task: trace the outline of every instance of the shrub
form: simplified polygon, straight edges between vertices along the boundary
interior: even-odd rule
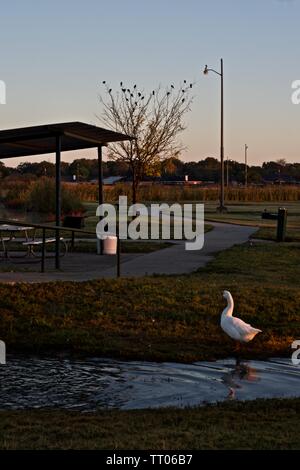
[[[50,214],[55,213],[55,180],[48,178],[42,178],[32,184],[28,192],[27,197],[26,206],[27,210]],[[78,213],[82,213],[84,209],[78,196],[74,195],[66,186],[62,185],[61,192],[61,208],[63,214]]]

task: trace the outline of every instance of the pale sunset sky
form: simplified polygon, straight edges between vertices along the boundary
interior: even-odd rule
[[[300,105],[291,104],[292,82],[300,78],[300,0],[108,0],[53,0],[49,1],[31,0],[12,0],[1,3],[0,22],[0,42],[1,46],[0,79],[7,84],[7,103],[0,106],[0,129],[4,129],[57,122],[78,121],[101,125],[95,116],[101,109],[98,99],[102,80],[109,81],[114,89],[122,80],[129,87],[135,83],[149,92],[159,84],[165,86],[187,80],[195,83],[192,109],[186,120],[187,129],[181,136],[181,140],[187,147],[182,160],[196,160],[219,155],[219,129],[220,81],[217,75],[203,75],[204,65],[218,69],[220,57],[224,58],[225,114],[225,156],[239,161],[243,160],[244,143],[248,144],[249,164],[260,164],[264,161],[285,158],[291,162],[300,162]],[[77,153],[65,153],[62,159],[69,161],[76,157],[96,157],[96,151],[90,150]],[[5,160],[6,165],[16,165],[28,158]],[[34,161],[45,159],[53,162],[53,157],[48,155]]]

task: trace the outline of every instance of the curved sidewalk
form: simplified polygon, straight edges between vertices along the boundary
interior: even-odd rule
[[[166,275],[190,273],[207,264],[213,257],[215,253],[229,248],[236,244],[243,244],[258,229],[255,227],[235,225],[213,222],[214,229],[205,234],[204,247],[199,251],[185,251],[185,241],[174,242],[171,247],[146,254],[125,254],[121,256],[121,277],[138,277],[156,274]],[[101,256],[85,253],[80,254],[70,253],[62,261],[62,271],[50,270],[44,273],[31,271],[13,272],[0,272],[0,282],[8,283],[21,282],[28,282],[32,283],[58,281],[85,281],[95,279],[116,277],[116,256]]]
[[[133,259],[121,265],[121,276],[141,276],[157,274],[166,274],[164,275],[191,273],[201,267],[203,267],[212,259],[214,254],[218,252],[229,248],[236,244],[241,244],[247,241],[251,235],[257,231],[257,227],[242,226],[230,224],[218,223],[210,223],[215,228],[205,234],[203,249],[196,251],[186,251],[184,241],[175,242],[172,247],[157,251],[153,253],[146,254],[141,258]],[[104,271],[105,277],[112,275],[111,270]]]

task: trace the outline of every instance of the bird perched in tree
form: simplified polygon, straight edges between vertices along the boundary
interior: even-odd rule
[[[113,92],[112,91],[111,87],[109,90],[109,93]]]
[[[105,84],[106,82],[107,81],[102,81],[102,84]]]
[[[230,292],[225,290],[223,293],[223,297],[227,300],[227,306],[223,311],[221,317],[221,327],[226,334],[238,342],[246,343],[252,340],[258,333],[262,332],[261,330],[254,328],[249,324],[238,318],[232,316],[234,307],[234,304],[232,296]]]
[[[174,85],[172,84],[171,83],[171,88],[174,89]]]

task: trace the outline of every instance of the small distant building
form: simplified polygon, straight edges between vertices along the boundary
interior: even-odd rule
[[[197,180],[191,180],[186,179],[182,180],[165,180],[157,181],[156,184],[160,184],[169,186],[172,185],[189,186],[198,185],[202,185],[203,183],[203,181]]]
[[[103,178],[103,184],[106,185],[113,185],[126,179],[125,178],[124,176],[108,176],[110,177]],[[97,184],[98,182],[98,180],[90,180],[89,182],[93,184]]]
[[[124,180],[125,178],[122,176],[109,176],[111,177],[104,178],[103,182],[105,186],[106,185],[113,185]]]

